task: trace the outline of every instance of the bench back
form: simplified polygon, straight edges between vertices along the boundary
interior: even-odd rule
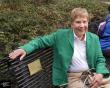
[[[8,60],[3,62],[0,61],[0,63],[4,64],[2,63],[6,62],[5,66],[6,65],[7,65],[6,69],[4,68],[3,67],[1,70],[1,66],[0,68],[0,72],[2,69],[3,69],[4,72],[2,72],[1,71],[0,74],[1,76],[1,73],[4,75],[6,74],[5,70],[10,73],[12,77],[15,77],[12,80],[12,81],[15,80],[14,82],[15,82],[17,86],[12,88],[52,88],[52,82],[51,78],[52,68],[53,56],[53,52],[51,48],[45,48],[47,49],[42,49],[38,50],[35,52],[34,52],[27,56],[21,61],[20,62],[19,58],[16,60],[11,60],[8,58],[4,60]]]

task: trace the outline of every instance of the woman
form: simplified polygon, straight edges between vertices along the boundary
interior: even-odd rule
[[[89,16],[87,10],[84,8],[74,8],[71,13],[71,28],[69,29],[60,29],[57,31],[49,35],[41,37],[36,38],[28,43],[22,46],[18,49],[13,52],[10,53],[9,56],[12,60],[16,59],[16,57],[20,56],[20,60],[21,58],[22,60],[25,55],[30,53],[36,49],[48,47],[53,47],[54,51],[54,59],[53,64],[52,75],[53,85],[56,87],[60,87],[66,85],[67,85],[67,88],[84,88],[86,87],[81,78],[83,72],[87,72],[90,69],[94,68],[95,72],[91,79],[91,85],[90,83],[91,88],[96,88],[100,87],[103,79],[103,77],[107,77],[109,74],[108,70],[107,70],[104,57],[103,57],[99,43],[98,37],[96,35],[89,32],[88,33],[88,28]]]

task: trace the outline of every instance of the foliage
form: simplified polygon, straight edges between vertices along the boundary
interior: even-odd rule
[[[91,17],[91,21],[100,21],[106,15],[107,11],[107,5],[100,3],[99,0],[1,0],[0,7],[0,42],[1,40],[3,44],[4,43],[5,48],[4,53],[9,53],[12,48],[13,44],[15,46],[17,46],[23,43],[22,40],[29,40],[36,36],[47,34],[51,32],[56,30],[57,28],[66,27],[70,27],[70,12],[73,8],[78,7],[83,7],[87,8],[90,13]]]

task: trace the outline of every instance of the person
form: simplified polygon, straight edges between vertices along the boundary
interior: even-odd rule
[[[108,6],[108,13],[106,17],[105,21],[104,21],[99,24],[99,28],[97,29],[99,29],[99,33],[98,34],[100,38],[100,43],[102,51],[105,57],[110,57],[110,53],[109,55],[110,51],[110,6]]]
[[[109,71],[107,70],[104,57],[103,57],[99,42],[98,36],[92,33],[88,32],[88,29],[89,15],[86,9],[85,8],[77,7],[79,8],[74,8],[71,12],[71,28],[67,29],[60,29],[55,32],[51,33],[51,34],[35,38],[28,43],[24,45],[19,47],[19,49],[15,50],[9,54],[9,57],[14,60],[15,60],[19,55],[21,60],[28,54],[37,49],[48,47],[52,47],[54,51],[54,58],[52,70],[52,77],[53,85],[56,87],[62,87],[63,85],[67,85],[67,88],[86,88],[85,86],[85,82],[83,82],[81,78],[84,72],[88,72],[89,69],[94,69],[95,73],[90,78],[91,83],[90,84],[91,88],[100,88],[101,84],[102,86],[103,79],[104,77],[108,77],[109,75]],[[107,88],[109,87],[104,87]]]

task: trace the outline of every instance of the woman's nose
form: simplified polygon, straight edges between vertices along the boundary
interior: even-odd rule
[[[84,27],[84,23],[82,23],[81,22],[80,27]]]

